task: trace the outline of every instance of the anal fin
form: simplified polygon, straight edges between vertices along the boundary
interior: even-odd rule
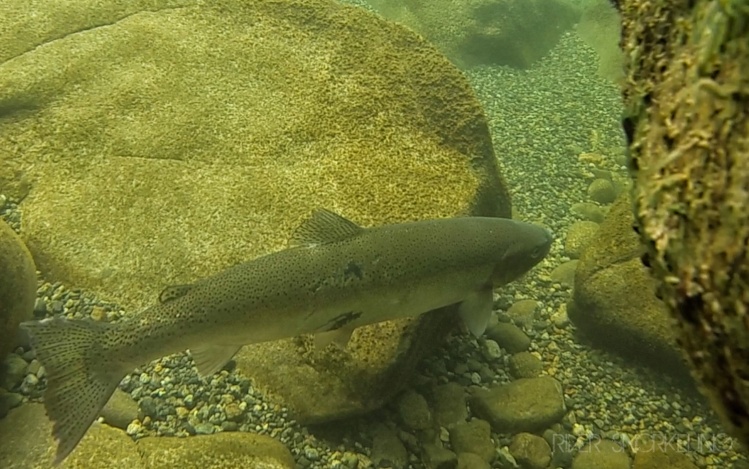
[[[215,374],[223,368],[243,345],[204,345],[189,350],[199,374],[203,377],[206,377]]]
[[[344,326],[330,331],[321,332],[314,335],[314,343],[316,348],[321,349],[332,343],[342,349],[345,349],[355,328],[355,327]]]
[[[459,306],[459,313],[467,329],[477,338],[482,336],[486,329],[491,317],[493,302],[493,297],[491,285],[487,285],[481,289],[471,292]]]

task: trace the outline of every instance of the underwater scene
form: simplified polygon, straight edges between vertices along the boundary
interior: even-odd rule
[[[170,0],[29,2],[4,0],[0,10],[0,468],[512,469],[748,469],[749,383],[746,306],[749,302],[744,206],[749,177],[740,176],[749,142],[749,7],[744,0],[677,2],[633,0]],[[690,191],[714,186],[708,167],[735,171],[716,208],[681,202]],[[713,215],[701,239],[688,229],[698,210]],[[707,246],[715,248],[717,261],[704,269]],[[696,150],[704,176],[688,164]]]

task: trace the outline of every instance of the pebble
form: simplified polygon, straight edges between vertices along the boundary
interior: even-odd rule
[[[485,359],[490,361],[497,360],[502,357],[502,353],[500,347],[497,342],[491,339],[487,339],[483,341],[483,347],[482,351]]]

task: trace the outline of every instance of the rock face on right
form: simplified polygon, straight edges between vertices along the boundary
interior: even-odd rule
[[[749,10],[745,1],[720,1],[698,0],[690,2],[637,0],[618,0],[623,19],[622,43],[628,63],[625,90],[626,112],[624,125],[630,145],[631,165],[635,172],[635,213],[655,277],[661,281],[663,299],[678,322],[677,335],[714,407],[739,437],[749,445],[749,265],[749,103]]]
[[[631,199],[627,193],[623,193],[612,207],[597,234],[582,255],[576,271],[573,301],[568,306],[569,317],[582,332],[598,346],[662,369],[684,374],[686,369],[677,346],[671,319],[665,306],[655,295],[656,282],[652,279],[640,259],[643,249],[632,227],[634,219],[631,209]]]

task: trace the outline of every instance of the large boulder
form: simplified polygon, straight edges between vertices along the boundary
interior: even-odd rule
[[[749,157],[749,10],[745,1],[652,2],[647,0],[618,0],[623,19],[622,43],[629,64],[625,90],[627,113],[624,122],[636,174],[635,209],[642,239],[647,247],[653,274],[660,282],[662,296],[678,323],[677,335],[715,408],[744,443],[749,444],[749,222]]]
[[[186,438],[170,437],[147,437],[135,442],[124,431],[96,421],[83,438],[77,448],[59,467],[63,469],[174,468],[195,468],[218,467],[229,469],[238,468],[290,469],[295,467],[291,453],[282,443],[268,436],[239,432],[227,432]],[[11,411],[5,419],[0,420],[0,467],[7,469],[25,469],[52,468],[55,455],[55,446],[52,434],[52,423],[47,417],[43,406],[35,403],[29,403]]]
[[[165,285],[187,283],[242,261],[282,248],[299,221],[319,206],[333,209],[364,225],[464,214],[510,216],[510,202],[497,168],[484,114],[467,81],[443,56],[414,33],[360,9],[325,0],[222,1],[183,5],[173,1],[137,2],[135,8],[114,1],[43,3],[29,10],[13,1],[0,4],[0,41],[5,58],[0,67],[0,161],[30,185],[21,206],[24,212],[22,232],[45,277],[90,290],[133,310],[154,302]],[[381,404],[404,385],[421,353],[438,342],[452,324],[450,310],[416,320],[369,327],[355,334],[348,353],[310,351],[306,342],[288,341],[247,347],[239,356],[239,368],[254,378],[257,386],[276,395],[301,420],[317,420],[363,412]],[[14,34],[32,22],[45,34]],[[318,400],[309,405],[313,386]]]
[[[21,321],[32,319],[36,295],[37,282],[35,265],[31,255],[21,239],[8,224],[0,219],[0,362],[15,346],[18,327]],[[0,376],[4,372],[0,370]]]
[[[664,303],[655,296],[656,283],[640,260],[644,250],[637,235],[632,228],[634,220],[629,193],[623,193],[611,208],[595,237],[583,253],[576,271],[573,300],[568,306],[569,317],[580,331],[595,344],[603,348],[664,370],[677,371],[684,375],[685,369],[680,352],[677,347],[672,322]]]
[[[45,414],[44,406],[37,403],[27,403],[13,410],[4,419],[0,420],[0,467],[11,469],[25,469],[52,468],[55,455],[55,443],[52,433],[53,424]],[[61,464],[61,469],[83,469],[128,468],[139,469],[145,467],[136,448],[136,443],[123,431],[95,422],[83,438],[74,453]]]
[[[384,16],[405,24],[419,32],[435,44],[456,63],[462,66],[491,65],[504,65],[523,69],[528,68],[551,50],[563,33],[571,28],[580,17],[581,11],[573,2],[562,0],[435,0],[428,1],[411,0],[368,0]]]

